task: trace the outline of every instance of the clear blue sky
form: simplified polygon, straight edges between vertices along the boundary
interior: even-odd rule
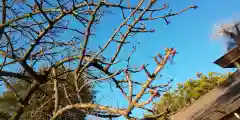
[[[170,18],[171,24],[165,25],[164,20],[158,20],[150,24],[150,27],[156,29],[156,32],[152,34],[145,34],[133,39],[135,40],[139,40],[140,44],[132,60],[134,64],[139,65],[143,63],[149,63],[153,62],[150,56],[152,56],[159,52],[163,51],[167,47],[175,47],[179,53],[174,60],[175,64],[167,66],[162,73],[165,76],[161,80],[155,83],[161,83],[169,77],[174,77],[174,84],[179,82],[183,82],[190,78],[194,78],[197,72],[201,72],[205,73],[212,72],[223,72],[232,71],[232,69],[223,69],[214,64],[213,62],[225,53],[224,47],[221,42],[211,38],[213,27],[218,21],[235,20],[239,19],[240,11],[239,7],[240,1],[238,0],[165,0],[161,0],[159,4],[160,5],[166,1],[171,5],[173,11],[176,11],[193,4],[199,5],[199,8],[195,10],[191,10],[184,13],[180,15]],[[116,105],[116,101],[119,106],[125,105],[123,97],[115,93],[117,92],[105,91],[109,93],[108,94],[105,99],[102,100],[102,103]],[[103,22],[106,22],[104,27],[100,26],[98,33],[99,32],[103,32],[100,38],[105,38],[106,27],[112,27],[112,24],[116,23],[117,19],[111,18]],[[144,80],[144,76],[139,75],[133,78]],[[124,57],[129,49],[125,49],[125,51],[120,57]],[[133,113],[141,114],[143,113],[139,111]],[[150,68],[154,69],[154,64]],[[107,52],[111,53],[111,49]],[[103,95],[99,95],[102,97]],[[100,89],[106,88],[106,87]]]

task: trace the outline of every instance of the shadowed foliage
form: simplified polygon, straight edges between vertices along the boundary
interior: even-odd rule
[[[41,120],[45,119],[49,119],[53,112],[54,108],[54,99],[50,98],[54,93],[52,79],[45,84],[41,86],[39,90],[34,93],[33,96],[29,102],[30,105],[24,109],[26,112],[22,115],[20,119],[24,120],[31,119]],[[58,87],[59,91],[59,96],[61,99],[59,103],[61,107],[65,106],[69,104],[79,103],[79,102],[83,103],[94,102],[94,96],[95,92],[93,91],[93,87],[91,84],[87,85],[85,85],[79,93],[78,92],[80,98],[81,96],[81,102],[75,92],[73,78],[74,80],[74,75],[70,72],[67,74],[65,74],[58,77],[58,79],[60,83]],[[19,108],[18,100],[15,96],[13,91],[9,87],[0,97],[0,117],[6,119],[4,118],[9,119],[10,114]],[[72,109],[70,110],[65,112],[62,116],[58,116],[55,120],[80,120],[84,119],[86,115],[80,110],[78,109]],[[17,91],[21,97],[21,98],[25,95],[27,90],[30,86],[30,84],[26,82],[23,82],[19,80],[9,79],[8,81],[11,86]],[[82,86],[87,82],[90,81],[83,77],[79,81],[79,85]],[[57,75],[59,75],[66,70],[62,70],[65,68],[60,68],[56,70]],[[44,69],[40,69],[40,73],[44,71]],[[69,98],[65,98],[67,93]]]

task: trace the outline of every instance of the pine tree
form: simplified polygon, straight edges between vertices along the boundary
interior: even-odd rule
[[[213,72],[209,72],[208,75],[203,75],[205,74],[199,73],[197,75],[197,79],[194,80],[192,79],[187,80],[185,83],[181,84],[177,84],[177,88],[175,90],[167,92],[163,95],[158,103],[155,103],[154,108],[154,113],[155,111],[156,115],[146,115],[146,117],[153,116],[157,116],[158,114],[162,114],[168,110],[167,116],[170,116],[174,114],[180,110],[192,104],[192,102],[193,102],[201,97],[217,86],[224,84],[224,80],[229,77],[232,73],[222,74],[217,73]],[[162,116],[157,120],[163,120],[165,119],[164,116]]]
[[[53,112],[54,106],[54,99],[49,97],[52,97],[54,93],[53,87],[53,80],[48,80],[50,81],[46,84],[42,85],[39,90],[34,93],[30,101],[29,105],[25,110],[24,114],[21,117],[22,120],[32,119],[39,120],[45,119],[49,119]],[[77,103],[82,102],[82,103],[93,102],[94,98],[94,93],[95,93],[92,89],[93,86],[89,85],[85,85],[79,94],[79,95],[78,97],[73,86],[74,84],[73,73],[69,73],[64,75],[63,75],[58,78],[59,82],[58,91],[59,89],[59,96],[61,100],[59,104],[60,107],[64,107],[65,105]],[[20,106],[19,102],[14,94],[13,90],[9,88],[7,88],[7,89],[0,97],[0,118],[6,119],[5,118],[9,119],[8,115],[9,116],[20,107]],[[73,109],[63,113],[63,115],[58,117],[57,120],[70,120],[68,119],[75,120],[80,120],[84,119],[86,115],[80,110],[74,109]],[[30,87],[30,84],[21,80],[15,80],[11,79],[10,78],[9,83],[15,90],[19,94],[21,98],[25,95],[25,91]],[[79,85],[82,86],[87,82],[86,78],[82,77],[79,81]],[[64,68],[60,68],[56,70],[56,74],[61,74]],[[65,97],[67,93],[69,98]],[[81,101],[80,102],[79,97],[81,97]]]

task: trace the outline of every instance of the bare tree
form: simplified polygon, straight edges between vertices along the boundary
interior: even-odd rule
[[[0,53],[2,57],[0,67],[0,76],[5,79],[10,78],[20,79],[27,82],[31,85],[23,97],[18,96],[18,91],[14,92],[21,106],[12,116],[13,119],[18,120],[24,112],[36,90],[41,90],[41,86],[51,82],[55,93],[49,98],[53,98],[55,106],[50,117],[54,119],[71,109],[79,109],[87,114],[107,118],[112,118],[122,116],[128,119],[137,119],[131,114],[134,108],[138,108],[149,111],[152,111],[144,106],[151,103],[154,98],[160,96],[159,91],[165,91],[166,85],[152,85],[152,82],[158,78],[158,74],[175,54],[176,50],[172,48],[166,49],[164,55],[158,54],[154,59],[156,63],[156,67],[153,73],[150,73],[145,64],[140,67],[135,69],[130,66],[130,59],[136,48],[132,51],[127,60],[127,64],[124,68],[120,68],[114,72],[110,68],[124,61],[118,61],[119,55],[125,45],[130,42],[131,38],[141,33],[150,33],[155,31],[148,28],[146,23],[151,21],[161,19],[165,20],[166,24],[169,24],[168,18],[184,12],[189,9],[196,8],[198,6],[190,6],[177,12],[169,12],[164,15],[158,16],[162,11],[166,11],[169,7],[166,3],[161,6],[154,6],[158,0],[138,0],[136,5],[129,4],[129,1],[121,0],[110,2],[103,0],[40,0],[29,1],[21,0],[2,0],[1,6],[2,20],[0,26]],[[92,84],[96,82],[107,81],[114,83],[116,88],[125,98],[128,102],[128,107],[122,108],[112,107],[105,105],[90,103],[85,103],[81,102],[81,96],[77,96],[80,102],[72,104],[70,100],[68,105],[63,107],[60,103],[62,97],[59,97],[59,87],[62,84],[58,81],[64,81],[61,76],[70,72],[74,72],[73,85],[76,94],[83,90],[84,85],[79,85],[79,81],[83,77],[87,77],[92,80],[85,84]],[[103,32],[112,32],[108,40],[96,39],[107,43],[98,46],[98,50],[92,48],[88,43],[94,39],[92,36],[98,35],[94,31],[102,21],[104,17],[114,15],[108,11],[112,12],[121,13],[122,21],[113,31],[109,30]],[[142,82],[132,79],[131,75],[141,72],[146,72],[146,81]],[[108,55],[108,57],[103,54],[110,45],[115,45],[117,47],[113,56]],[[55,70],[61,66],[69,67],[57,75]],[[44,65],[48,67],[42,73],[37,70]],[[150,93],[150,97],[145,100],[141,98]],[[126,76],[124,80],[116,79],[122,75]],[[141,90],[137,91],[134,86],[141,86]],[[75,36],[68,37],[69,33]],[[127,88],[122,87],[127,85]],[[65,97],[68,97],[67,92]]]

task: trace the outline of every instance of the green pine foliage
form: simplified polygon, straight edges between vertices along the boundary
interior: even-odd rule
[[[167,92],[162,96],[159,102],[155,103],[153,109],[155,113],[154,115],[146,115],[146,118],[156,116],[164,113],[167,114],[167,116],[173,115],[174,114],[180,110],[187,107],[202,96],[204,95],[217,86],[224,84],[224,81],[233,73],[221,74],[213,72],[211,72],[207,74],[209,75],[205,75],[201,73],[197,73],[197,79],[190,79],[185,82],[186,83],[181,84],[177,84],[177,88],[175,90]],[[163,116],[157,119],[158,120],[166,120],[165,115],[161,115]],[[166,109],[167,109],[167,113],[166,113]]]
[[[52,97],[54,93],[53,86],[53,82],[54,81],[50,80],[45,84],[41,86],[40,85],[40,90],[37,90],[32,96],[29,102],[29,104],[24,111],[24,112],[20,119],[23,120],[28,120],[32,119],[37,120],[45,120],[49,119],[53,112],[54,106],[54,100]],[[70,104],[69,101],[73,102],[72,103],[72,104],[82,102],[82,103],[86,103],[93,102],[95,97],[95,91],[92,90],[93,86],[91,85],[85,85],[79,94],[81,98],[81,101],[79,101],[74,88],[73,73],[69,73],[59,77],[59,93],[60,103],[59,107],[63,107]],[[19,102],[11,88],[7,88],[7,89],[0,97],[0,120],[9,120],[10,117],[20,106]],[[55,120],[84,120],[86,116],[81,110],[73,109],[64,113]],[[23,98],[27,90],[30,86],[30,84],[22,80],[14,80],[10,79],[8,81],[18,94],[22,98]],[[81,78],[81,80],[79,80],[79,85],[82,86],[87,82],[84,78]],[[56,70],[56,74],[61,74],[64,68],[60,68]],[[69,98],[66,98],[65,90],[67,91],[68,95]]]

